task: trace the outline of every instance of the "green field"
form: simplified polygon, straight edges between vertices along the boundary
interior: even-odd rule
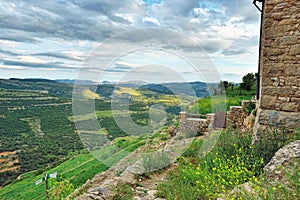
[[[83,96],[88,96],[88,102],[95,103],[95,110],[85,110],[77,119],[76,125],[84,124],[87,130],[83,130],[75,128],[72,106],[72,85],[46,80],[25,80],[13,79],[9,80],[0,80],[0,151],[1,155],[0,160],[1,167],[0,172],[0,199],[44,199],[44,185],[35,186],[35,181],[43,177],[46,172],[50,173],[56,171],[62,176],[64,180],[68,180],[77,188],[100,172],[107,169],[106,165],[111,166],[137,148],[145,143],[145,138],[125,137],[131,130],[127,133],[119,127],[114,118],[113,113],[120,117],[128,118],[122,109],[123,102],[118,100],[112,100],[117,109],[111,112],[111,87],[104,86],[97,89],[95,94],[87,89]],[[191,97],[184,95],[179,95],[179,99],[172,94],[153,91],[146,89],[135,90],[128,87],[119,87],[115,92],[120,100],[132,96],[128,102],[129,112],[125,110],[136,125],[143,126],[153,125],[150,119],[149,110],[155,115],[161,115],[158,109],[154,113],[153,105],[159,104],[165,108],[167,115],[166,125],[171,125],[174,119],[182,109],[191,101]],[[109,146],[104,149],[99,150],[103,144],[98,141],[103,135],[111,140],[115,139],[115,145],[127,151],[118,151],[115,147]],[[97,160],[91,154],[83,153],[84,144],[97,156]],[[100,96],[96,100],[92,100],[96,94]],[[92,127],[96,123],[101,127]],[[153,130],[146,132],[141,134],[149,134]],[[53,179],[49,184],[53,184]]]
[[[109,146],[97,151],[93,152],[99,159],[96,158],[89,153],[78,154],[52,169],[47,170],[47,173],[52,173],[56,171],[58,172],[58,176],[62,176],[64,180],[69,180],[73,184],[75,188],[78,188],[88,180],[93,178],[95,174],[97,174],[109,168],[105,165],[113,165],[117,163],[120,159],[128,155],[132,151],[144,144],[144,139],[136,137],[126,137],[122,140],[120,139],[116,140],[115,146]],[[37,175],[37,172],[33,172],[35,171],[21,175],[21,179],[13,183],[6,186],[0,190],[0,199],[10,200],[21,199],[27,200],[35,199],[39,200],[41,199],[45,199],[45,185],[43,184],[35,185],[35,181],[43,177],[45,172],[41,174]],[[116,150],[116,146],[120,146],[124,151]],[[52,184],[56,179],[50,179],[50,189]],[[105,164],[101,163],[99,160],[103,161]]]
[[[254,89],[250,91],[242,90],[237,87],[236,86],[233,90],[229,89],[227,89],[225,94],[221,95],[217,95],[212,97],[206,97],[198,100],[196,104],[191,108],[189,110],[190,113],[195,114],[204,114],[211,113],[217,111],[224,111],[224,110],[228,111],[231,105],[232,106],[240,106],[243,99],[244,100],[249,100],[253,98],[256,94],[256,93],[255,89]]]

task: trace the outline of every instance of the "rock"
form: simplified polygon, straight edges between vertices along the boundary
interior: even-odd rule
[[[127,170],[123,172],[120,176],[121,177],[116,177],[116,179],[124,183],[131,184],[129,185],[134,185],[136,182],[134,175],[134,174]]]
[[[90,194],[88,195],[90,199],[97,200],[106,200],[100,196],[92,194]]]
[[[274,157],[271,160],[264,168],[267,177],[271,182],[278,181],[284,182],[288,179],[288,175],[286,172],[290,171],[293,167],[297,167],[300,163],[300,140],[293,142],[285,146],[275,153]]]
[[[155,198],[155,195],[157,191],[158,190],[149,190],[147,193],[147,197],[146,195],[147,199],[152,200],[156,199]]]
[[[171,137],[174,137],[175,136],[177,131],[176,126],[170,126],[168,129],[168,131]]]
[[[253,183],[249,182],[247,182],[245,183],[234,188],[234,189],[229,193],[233,195],[234,194],[250,194],[255,196],[255,192],[253,188]]]
[[[128,168],[124,171],[128,171],[133,174],[142,175],[146,170],[142,163],[142,161],[139,161],[137,162],[133,165],[126,167]]]
[[[92,194],[98,195],[101,194],[105,194],[109,192],[110,191],[106,188],[96,187],[97,188],[93,188],[89,189],[89,193]]]

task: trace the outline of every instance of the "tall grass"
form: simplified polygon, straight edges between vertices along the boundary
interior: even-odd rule
[[[215,199],[223,195],[220,194],[227,194],[235,187],[246,182],[250,182],[257,183],[259,175],[261,175],[263,168],[270,160],[277,150],[295,138],[292,138],[283,131],[279,132],[272,132],[264,135],[259,142],[252,143],[252,133],[245,133],[224,131],[221,135],[217,143],[214,147],[212,151],[207,154],[201,159],[197,156],[200,149],[201,145],[197,144],[192,144],[185,154],[178,160],[179,166],[173,171],[169,173],[167,181],[160,183],[157,188],[158,190],[157,196],[168,199]]]

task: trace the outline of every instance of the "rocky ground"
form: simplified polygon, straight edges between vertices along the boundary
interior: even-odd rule
[[[183,135],[178,134],[174,137],[170,137],[167,141],[162,141],[155,144],[147,144],[138,148],[138,149],[125,158],[119,161],[117,165],[112,167],[108,170],[97,175],[92,180],[88,180],[82,187],[78,189],[69,197],[72,199],[80,200],[105,199],[114,199],[119,193],[126,192],[130,192],[134,199],[148,200],[155,199],[160,199],[155,197],[157,183],[166,179],[167,172],[173,169],[176,165],[175,161],[186,149],[194,138],[187,138]],[[123,191],[125,187],[130,190],[131,191]]]

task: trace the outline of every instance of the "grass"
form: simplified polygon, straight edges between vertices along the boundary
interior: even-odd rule
[[[276,182],[271,182],[265,174],[262,175],[256,179],[250,184],[252,192],[246,190],[242,188],[237,192],[228,196],[228,198],[233,199],[241,199],[241,200],[245,199],[250,200],[263,199],[267,200],[282,199],[300,199],[300,181],[299,176],[300,172],[299,168],[300,166],[299,159],[297,162],[296,159],[293,165],[288,171],[281,166],[275,170],[280,170],[284,172],[285,181],[280,180]]]
[[[160,183],[157,187],[158,190],[157,197],[168,199],[215,199],[220,197],[226,195],[230,198],[229,192],[238,185],[248,182],[258,183],[264,166],[268,163],[277,150],[295,139],[299,139],[286,134],[284,131],[274,133],[274,132],[266,134],[261,138],[261,142],[252,143],[252,133],[245,133],[224,131],[220,136],[212,151],[207,153],[204,157],[200,158],[199,153],[202,142],[198,140],[194,141],[182,157],[178,159],[178,167],[169,173],[166,181]],[[292,181],[297,189],[281,194],[284,198],[295,194],[289,194],[299,191],[299,178],[298,172],[293,173],[293,176],[298,176]],[[267,199],[273,199],[276,188],[270,193]],[[240,199],[248,199],[242,197]]]
[[[89,153],[81,154],[76,155],[51,170],[47,170],[47,173],[52,173],[56,171],[58,172],[59,176],[63,177],[63,179],[68,181],[76,188],[77,188],[84,184],[88,179],[92,179],[94,175],[106,170],[110,166],[116,164],[119,160],[127,155],[132,151],[145,143],[141,138],[133,138],[131,137],[129,141],[126,138],[125,142],[119,142],[123,139],[118,138],[117,143],[126,151],[118,151],[120,150],[112,151],[115,149],[112,145],[96,151],[92,153],[97,156],[102,161],[102,164],[99,160]],[[19,199],[39,199],[45,199],[44,192],[45,194],[44,184],[35,185],[35,181],[36,181],[45,175],[41,174],[37,175],[36,172],[30,172],[23,176],[22,175],[22,179],[6,186],[0,190],[0,199],[10,200]],[[55,180],[50,180],[50,187],[55,184]]]
[[[210,97],[203,98],[198,100],[198,103],[194,105],[190,108],[189,112],[193,114],[204,114],[211,113],[216,111],[220,111],[224,110],[228,111],[231,105],[232,106],[240,106],[242,101],[245,100],[249,100],[256,95],[255,90],[248,91],[244,90],[240,90],[237,86],[233,90],[229,89],[226,90],[226,94],[222,95],[218,95]]]
[[[94,158],[91,154],[80,154],[64,162],[60,165],[53,169],[46,172],[51,173],[57,171],[61,175],[65,177],[65,179],[70,180],[73,185],[77,187],[83,184],[87,179],[92,178],[94,174],[98,173],[107,169],[107,167]],[[0,199],[44,199],[45,184],[35,185],[35,181],[36,181],[44,176],[43,174],[37,175],[34,171],[21,178],[23,179],[15,182],[15,183],[8,185],[0,190]],[[52,179],[50,182],[50,186],[53,181]]]
[[[139,147],[145,144],[145,137],[128,136],[126,137],[117,138],[113,141],[114,145],[110,145],[94,151],[90,153],[86,153],[78,154],[74,156],[52,169],[47,170],[47,173],[52,173],[57,171],[59,176],[62,181],[58,182],[54,179],[50,179],[50,187],[57,188],[64,186],[67,186],[68,192],[63,193],[65,197],[72,191],[85,183],[88,179],[92,179],[94,175],[106,170],[111,166],[115,164],[120,160]],[[45,185],[43,184],[35,185],[35,181],[43,177],[45,173],[37,173],[41,170],[27,173],[21,176],[21,179],[13,183],[6,186],[0,190],[0,199],[10,200],[21,199],[27,200],[38,199],[36,200],[45,199]],[[164,134],[157,133],[148,137],[151,140],[160,139],[164,141],[166,134]],[[120,187],[120,192],[126,196],[127,195],[128,188],[124,190]],[[54,193],[51,189],[49,193]],[[69,189],[73,187],[73,190]]]
[[[91,91],[92,90],[85,89],[82,91],[82,95],[87,98],[92,99],[100,99],[102,98],[98,95],[100,94],[97,94]]]
[[[119,182],[121,183],[118,183],[117,187],[113,188],[113,191],[117,194],[111,199],[116,200],[127,200],[132,198],[133,192],[132,187],[130,185],[123,183]]]

